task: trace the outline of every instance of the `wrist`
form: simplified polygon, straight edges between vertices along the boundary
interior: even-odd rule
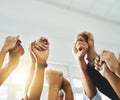
[[[37,67],[41,68],[45,68],[49,65],[46,63],[42,63],[38,62],[37,65]]]
[[[15,61],[19,61],[20,57],[20,56],[12,54],[13,55],[9,55],[9,58],[12,62],[14,60]]]
[[[94,61],[97,55],[96,50],[95,52],[95,48],[89,48],[87,55],[87,59],[89,64],[92,65],[94,65]]]
[[[49,90],[59,91],[59,88],[58,87],[54,85],[50,85],[49,88]]]
[[[95,48],[93,47],[94,48],[89,48],[89,49],[87,54],[88,58],[92,59],[90,58],[95,58],[97,54]]]
[[[94,65],[95,59],[96,58],[87,58],[87,60],[89,64],[90,65]]]
[[[85,60],[82,60],[78,62],[79,68],[80,66],[80,71],[86,71],[87,70],[87,66]]]
[[[45,64],[46,62],[46,60],[44,59],[36,59],[37,63]]]
[[[104,73],[104,77],[107,79],[109,79],[111,73],[113,74],[115,73],[111,72],[108,68],[107,69]]]
[[[19,60],[10,60],[8,64],[8,67],[9,65],[11,69],[15,69],[18,65],[19,64]]]
[[[84,58],[78,58],[77,56],[76,60],[79,65],[81,63],[86,61],[85,60]]]
[[[1,51],[2,54],[5,54],[9,51],[7,50],[3,47]]]

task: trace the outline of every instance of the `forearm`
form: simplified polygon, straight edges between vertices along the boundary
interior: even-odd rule
[[[120,62],[116,71],[117,76],[120,78]]]
[[[31,65],[27,79],[24,92],[25,93],[25,97],[26,96],[31,83],[32,83],[32,81],[35,69],[35,62],[32,62]]]
[[[105,77],[109,82],[118,96],[120,97],[120,78],[115,75],[115,74],[110,71],[107,71],[105,75]]]
[[[34,100],[32,99],[36,100],[39,100],[40,98],[43,87],[44,77],[44,70],[46,69],[42,68],[40,67],[42,66],[36,66],[34,73],[33,79],[31,83],[30,88],[28,91],[28,99],[30,100]]]
[[[94,64],[94,61],[97,55],[95,48],[96,47],[90,47],[87,54],[88,61],[91,66],[95,65]]]
[[[81,66],[86,67],[86,64],[83,60],[80,64],[80,71],[81,79],[83,86],[85,92],[87,96],[91,99],[95,96],[97,91],[95,86],[93,82],[92,81],[92,80],[89,75],[87,71],[87,68],[86,70],[82,69],[81,70]]]
[[[3,47],[2,50],[0,52],[0,68],[1,70],[4,60],[5,56],[7,53],[7,52]]]
[[[19,61],[19,59],[16,59],[16,62],[14,59],[10,59],[8,64],[0,71],[0,78],[1,76],[0,81],[0,83],[1,85],[12,72],[16,67],[18,65]]]
[[[3,83],[13,71],[15,69],[13,67],[9,67],[9,65],[5,66],[0,72],[0,85],[4,84]]]
[[[74,100],[74,98],[72,88],[70,84],[66,85],[67,86],[63,89],[65,92],[65,100]]]
[[[51,86],[49,86],[48,95],[48,100],[58,100],[58,95],[59,89],[54,86],[49,85]]]

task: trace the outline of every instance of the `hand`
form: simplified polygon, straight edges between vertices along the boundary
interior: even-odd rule
[[[49,48],[49,44],[48,39],[44,37],[41,37],[38,39],[37,40],[35,43],[35,47],[39,50],[47,50]]]
[[[84,59],[84,57],[88,50],[88,45],[85,39],[80,35],[78,35],[75,41],[73,49],[73,53],[74,53],[76,57],[79,61]]]
[[[31,50],[34,54],[36,58],[38,63],[40,63],[45,64],[47,60],[49,53],[49,43],[47,39],[45,38],[40,39],[39,41],[35,41],[31,43]],[[44,42],[45,41],[47,42]]]
[[[77,35],[79,36],[80,35],[87,41],[89,48],[94,48],[94,40],[93,35],[89,32],[82,32]]]
[[[88,44],[88,50],[87,55],[89,63],[91,66],[94,65],[94,60],[97,55],[94,44],[94,40],[93,35],[89,32],[83,32],[79,34],[79,35],[83,36],[86,40]]]
[[[113,52],[105,50],[103,50],[100,54],[100,59],[105,62],[111,72],[115,72],[114,73],[118,71],[119,67],[119,62],[115,56]]]
[[[24,54],[24,50],[21,44],[22,43],[20,43],[16,44],[16,46],[10,51],[9,52],[10,59],[12,56],[14,58],[19,57]]]
[[[50,69],[46,71],[46,78],[48,83],[50,87],[53,87],[59,90],[60,90],[62,82],[63,74],[62,72],[57,71]]]
[[[20,56],[24,54],[24,50],[21,44],[19,43],[17,43],[15,47],[10,51],[9,52],[9,58],[11,63],[12,61],[13,65],[13,66],[17,67],[17,66],[19,62]]]
[[[11,50],[15,47],[16,44],[19,39],[19,36],[13,37],[14,36],[9,36],[7,37],[6,38],[6,39],[4,43],[4,46],[3,47],[6,52],[10,51]]]
[[[107,76],[105,75],[109,70],[105,62],[100,60],[100,56],[97,56],[95,60],[95,69],[100,72],[100,73],[103,77]]]

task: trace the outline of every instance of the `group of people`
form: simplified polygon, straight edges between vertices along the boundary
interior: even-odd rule
[[[116,57],[113,52],[107,50],[103,50],[102,52],[98,54],[95,49],[94,40],[93,35],[89,32],[82,32],[77,35],[77,36],[73,45],[73,53],[74,55],[80,70],[81,79],[84,91],[83,96],[83,100],[102,100],[100,93],[101,92],[112,100],[119,100],[120,98],[120,63],[118,59]],[[24,95],[22,100],[40,100],[42,91],[43,90],[44,80],[45,70],[47,66],[47,61],[49,54],[49,46],[50,44],[48,39],[44,37],[42,37],[30,43],[29,51],[31,59],[31,64],[26,83],[24,91]],[[4,44],[0,52],[0,85],[4,84],[3,83],[7,78],[19,64],[20,58],[24,53],[24,51],[23,47],[19,38],[19,36],[14,37],[12,36],[8,36],[5,40]],[[74,100],[74,92],[73,94],[71,83],[70,85],[69,79],[66,79],[61,71],[57,71],[54,69],[48,69],[50,70],[46,70],[46,79],[48,83],[49,88],[48,89],[48,100]],[[9,53],[9,60],[5,67],[3,65],[4,59],[7,53]],[[87,57],[87,62],[86,59],[86,55]]]

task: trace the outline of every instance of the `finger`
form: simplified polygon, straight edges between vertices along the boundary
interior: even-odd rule
[[[77,52],[76,43],[73,44],[73,50],[72,48],[73,55],[75,53],[76,55]]]
[[[97,56],[95,59],[95,63],[97,66],[101,66],[99,57]]]
[[[95,64],[94,64],[96,69],[99,70],[101,70],[101,65],[99,64],[100,63],[95,60]]]
[[[104,49],[104,51],[103,49],[101,53],[105,53],[110,51]]]
[[[90,32],[85,31],[81,33],[81,35],[85,35],[88,36],[88,39],[91,34]]]
[[[41,50],[41,49],[39,45],[41,44],[37,42],[36,40],[34,45],[36,49]],[[39,44],[39,45],[38,44]]]
[[[77,41],[81,41],[85,42],[84,36],[83,38],[81,35],[77,38]]]
[[[42,50],[40,46],[36,45],[35,44],[35,48],[40,51],[41,50]]]
[[[41,42],[37,43],[39,42],[34,43],[41,48],[46,49],[50,48],[49,47],[49,45],[47,45],[42,42],[40,43]]]
[[[84,38],[81,36],[79,36],[78,39],[75,40],[75,43],[79,42],[77,41],[86,42]]]
[[[33,51],[33,50],[35,46],[35,41],[31,43],[30,47],[32,51]]]
[[[18,40],[17,39],[16,46],[18,46],[22,43],[20,42],[22,41]]]
[[[23,55],[24,54],[24,50],[22,46],[23,45],[20,45],[18,46],[11,51],[19,54],[19,55]]]
[[[79,34],[87,41],[88,39],[88,34],[85,33],[89,33],[85,31]]]
[[[39,43],[35,43],[35,48],[37,48],[39,50],[47,50],[48,48],[48,46],[47,46],[42,43],[37,44]]]
[[[38,54],[41,50],[39,50],[34,46],[32,50],[32,51],[36,57]]]
[[[49,42],[47,38],[45,38],[44,37],[43,42],[45,45],[49,45]]]
[[[102,67],[96,67],[95,65],[95,69],[98,71],[102,70]]]
[[[78,47],[85,50],[88,50],[88,44],[84,42],[79,41],[76,43],[76,47]],[[80,50],[80,49],[79,48],[79,50]]]
[[[106,62],[107,59],[109,59],[109,54],[107,53],[101,53],[100,55],[101,63],[104,62]]]
[[[85,33],[87,32],[85,31],[78,33],[77,37],[81,36],[86,35]]]
[[[49,47],[43,44],[41,44],[40,48],[44,50],[47,50],[48,48]]]
[[[97,62],[100,62],[100,56],[98,54],[95,59]]]
[[[80,52],[83,48],[82,42],[81,45],[79,40],[76,44],[76,47],[79,52],[80,49]]]
[[[44,37],[41,37],[36,41],[41,42],[42,42],[47,45],[48,43],[49,45],[49,43],[48,39]]]
[[[17,39],[15,40],[19,40],[19,36],[20,37],[18,34],[15,38]]]

